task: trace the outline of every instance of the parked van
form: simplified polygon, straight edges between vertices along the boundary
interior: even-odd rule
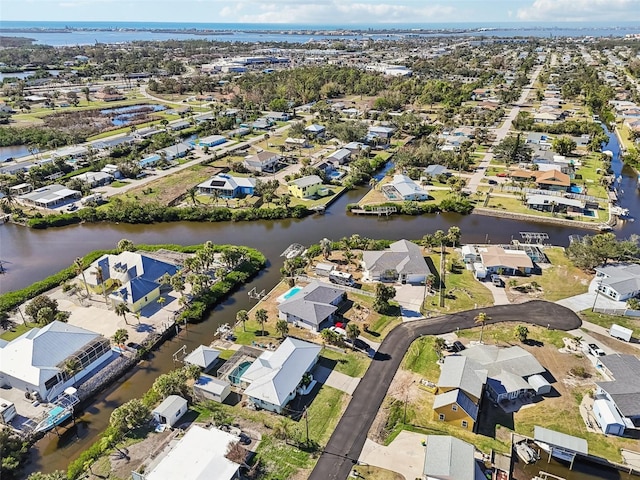
[[[348,273],[344,272],[336,271],[332,271],[329,275],[330,282],[341,285],[353,286],[355,282],[352,275]]]
[[[632,330],[621,326],[616,324],[613,324],[610,329],[609,333],[612,337],[629,342],[631,340],[633,332]]]

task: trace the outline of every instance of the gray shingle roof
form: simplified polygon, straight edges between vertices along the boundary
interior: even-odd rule
[[[400,240],[390,245],[389,250],[379,251],[367,251],[363,252],[363,262],[366,269],[373,273],[382,273],[389,270],[394,270],[401,274],[421,274],[428,275],[432,273],[425,261],[419,246],[406,240]]]
[[[455,355],[445,357],[437,385],[441,388],[458,388],[469,394],[474,395],[477,399],[481,397],[483,386],[486,380],[486,369],[476,362],[466,357]]]
[[[344,290],[315,282],[305,287],[293,297],[281,303],[278,307],[279,311],[289,315],[295,316],[313,325],[318,326],[338,309],[332,303],[343,296]]]
[[[606,382],[596,382],[597,385],[605,391],[615,403],[620,412],[627,417],[640,416],[640,360],[632,355],[615,354],[603,356],[599,358],[599,362],[602,363],[615,379],[614,381]]]
[[[610,287],[616,291],[621,295],[632,293],[640,290],[640,265],[636,264],[624,265],[626,264],[619,264],[617,265],[612,265],[596,268],[596,272],[605,274],[608,277],[601,280],[602,284]]]
[[[453,480],[473,480],[483,478],[482,473],[474,458],[475,449],[473,445],[450,436],[428,435],[423,472],[426,477]]]
[[[474,360],[488,370],[488,376],[491,377],[498,375],[504,371],[523,377],[527,377],[536,374],[543,373],[545,370],[533,355],[518,346],[514,346],[507,348],[500,348],[494,345],[478,345],[461,352],[461,355]]]

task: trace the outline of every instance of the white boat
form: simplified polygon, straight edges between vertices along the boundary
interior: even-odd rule
[[[624,218],[629,216],[629,209],[620,207],[618,206],[612,206],[611,209],[611,213],[619,217]]]
[[[570,462],[574,459],[575,453],[567,451],[561,448],[557,447],[550,448],[550,446],[543,442],[536,440],[535,443],[543,450],[549,454],[551,451],[551,456],[557,459],[565,461]]]
[[[300,244],[294,243],[289,246],[281,255],[281,256],[286,258],[288,259],[292,259],[297,257],[301,255],[305,251],[305,247],[304,246]]]
[[[222,336],[230,332],[231,332],[231,328],[228,323],[227,323],[220,325],[216,330],[215,334],[217,335],[215,336]]]
[[[525,464],[535,463],[539,458],[538,453],[527,444],[526,441],[523,441],[515,444],[515,449],[518,456]]]
[[[73,408],[71,407],[64,408],[60,406],[56,406],[47,412],[45,418],[38,423],[35,428],[33,432],[46,432],[50,430],[56,426],[61,424],[65,421],[70,418],[73,412]]]

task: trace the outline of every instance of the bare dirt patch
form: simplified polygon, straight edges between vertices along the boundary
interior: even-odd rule
[[[117,478],[129,478],[132,471],[137,471],[145,462],[159,454],[166,446],[173,437],[173,432],[168,429],[160,433],[151,432],[144,440],[140,442],[121,449],[127,453],[129,460],[121,457],[117,450],[110,456],[111,473]]]

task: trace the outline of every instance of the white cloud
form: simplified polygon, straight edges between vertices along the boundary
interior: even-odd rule
[[[634,21],[640,19],[640,0],[534,0],[530,6],[518,9],[517,18],[523,21],[576,21],[574,22],[619,20]]]

